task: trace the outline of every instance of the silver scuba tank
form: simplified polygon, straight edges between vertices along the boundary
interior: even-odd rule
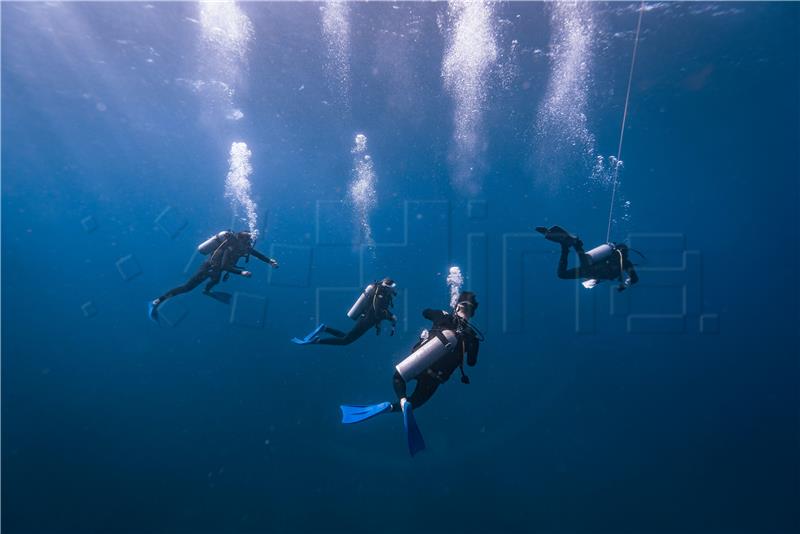
[[[607,243],[607,244],[600,245],[584,253],[590,265],[593,265],[605,261],[613,254],[616,249],[612,245]]]
[[[214,235],[199,245],[197,249],[200,253],[205,255],[209,254],[218,248],[226,238],[228,232],[223,231]]]
[[[375,284],[369,284],[362,292],[358,299],[355,302],[347,313],[347,316],[353,320],[357,320],[366,309],[375,291]]]
[[[416,350],[397,365],[396,369],[405,382],[417,377],[427,369],[433,365],[440,359],[454,349],[457,343],[457,337],[454,331],[450,330],[445,330],[440,333],[448,341],[444,343],[439,336],[431,336]]]

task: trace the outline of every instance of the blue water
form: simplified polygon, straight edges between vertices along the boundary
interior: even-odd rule
[[[645,254],[638,287],[617,295],[607,283],[589,291],[555,277],[557,247],[532,230],[537,225],[563,224],[590,245],[605,241],[610,195],[607,170],[591,175],[597,156],[616,155],[639,4],[499,4],[461,12],[444,4],[378,3],[323,7],[315,3],[244,3],[222,14],[222,23],[192,3],[2,3],[2,527],[4,532],[340,532],[786,533],[800,531],[798,244],[800,6],[794,3],[650,4],[643,14],[611,239],[626,240]],[[447,269],[458,264],[481,302],[475,321],[487,335],[468,387],[453,378],[416,415],[429,449],[410,459],[398,415],[385,415],[359,425],[341,426],[338,404],[392,401],[392,370],[426,324],[421,309],[448,307]],[[245,142],[252,154],[251,194],[258,207],[259,249],[282,262],[277,271],[253,259],[251,279],[234,278],[219,287],[235,296],[229,306],[206,297],[198,290],[164,305],[161,326],[146,319],[145,303],[188,277],[198,262],[195,246],[220,229],[248,226],[224,195],[232,142]],[[397,336],[369,334],[348,348],[294,346],[288,342],[323,320],[346,329],[346,310],[365,283],[388,274],[399,284]],[[375,193],[365,211],[374,242],[365,240],[348,186],[354,177],[354,137],[365,134]],[[455,67],[442,75],[447,56]]]

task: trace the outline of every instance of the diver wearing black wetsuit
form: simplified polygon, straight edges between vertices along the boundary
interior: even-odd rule
[[[580,266],[567,269],[569,249],[568,245],[562,244],[557,273],[558,277],[562,279],[591,279],[599,281],[608,280],[616,280],[620,282],[617,290],[622,291],[634,284],[639,280],[633,264],[629,258],[629,248],[623,243],[614,243],[612,256],[596,264],[590,264],[583,248],[583,242],[579,239],[575,239],[574,248],[579,258]]]
[[[396,284],[391,278],[384,278],[381,282],[376,281],[367,288],[373,287],[368,293],[363,293],[356,305],[366,298],[370,299],[363,304],[363,311],[356,319],[356,323],[352,329],[346,333],[337,329],[321,324],[304,338],[293,338],[292,342],[299,345],[316,344],[344,346],[350,344],[365,334],[369,329],[374,327],[378,336],[381,331],[381,322],[385,320],[392,322],[390,335],[394,335],[397,321],[397,317],[390,311],[393,306],[393,299],[396,294]],[[320,338],[320,332],[329,333],[333,337]]]
[[[444,330],[450,330],[456,333],[457,342],[454,348],[416,378],[416,385],[411,397],[407,399],[415,409],[426,403],[433,395],[439,386],[447,381],[456,369],[460,367],[462,375],[461,382],[468,384],[470,380],[463,371],[463,361],[465,354],[467,363],[471,367],[476,365],[480,341],[479,336],[468,322],[479,305],[473,292],[462,292],[454,314],[441,310],[425,309],[422,315],[433,323],[425,339],[421,339],[412,349],[413,354],[427,339],[440,333]],[[392,411],[401,411],[401,402],[407,395],[407,383],[396,369],[393,378],[394,389],[399,401],[392,404]]]
[[[220,243],[200,266],[197,271],[185,284],[171,289],[153,301],[152,306],[153,311],[166,300],[180,294],[191,291],[207,279],[208,281],[204,289],[204,293],[210,293],[212,288],[220,282],[224,272],[226,280],[229,273],[249,277],[253,274],[236,266],[239,260],[243,257],[252,255],[275,268],[279,267],[278,262],[270,258],[253,248],[253,241],[250,232],[238,232],[226,231],[217,235]]]
[[[315,343],[326,345],[348,345],[359,338],[370,329],[374,327],[378,336],[381,331],[380,323],[384,320],[391,321],[390,335],[394,335],[398,318],[389,310],[393,305],[393,299],[396,293],[394,281],[386,277],[383,281],[375,284],[376,289],[366,310],[361,315],[352,329],[348,333],[326,326],[322,330],[334,337],[316,339]]]
[[[560,227],[554,226],[548,229],[544,227],[537,227],[536,230],[543,234],[546,239],[559,243],[561,247],[561,252],[558,264],[557,275],[560,279],[577,279],[594,280],[595,282],[616,280],[620,282],[617,291],[623,291],[640,280],[633,265],[629,258],[630,248],[623,243],[609,243],[611,253],[606,258],[599,261],[593,262],[591,257],[585,252],[582,241],[577,237],[570,234]],[[579,258],[579,266],[568,269],[568,258],[570,246],[574,248]]]

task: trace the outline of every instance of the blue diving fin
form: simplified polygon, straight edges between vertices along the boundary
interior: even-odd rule
[[[412,457],[419,452],[423,451],[426,447],[423,437],[414,417],[411,403],[404,399],[401,401],[403,413],[404,427],[407,439],[410,454]]]
[[[323,323],[321,323],[311,332],[303,338],[292,338],[292,342],[299,345],[311,344],[316,342],[321,331],[325,329],[326,325]]]
[[[154,301],[150,301],[149,303],[148,301],[148,318],[154,322],[158,323],[158,308]]]
[[[357,423],[386,412],[391,411],[392,404],[389,402],[383,402],[375,405],[341,405],[340,408],[342,412],[342,424],[348,424]]]

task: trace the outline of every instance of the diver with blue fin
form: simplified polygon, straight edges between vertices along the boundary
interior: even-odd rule
[[[357,323],[346,333],[330,327],[323,323],[303,338],[292,338],[292,342],[299,345],[315,344],[328,345],[348,345],[361,337],[370,329],[374,327],[378,336],[381,331],[381,321],[386,320],[391,322],[390,336],[394,335],[398,318],[390,311],[394,304],[393,300],[397,293],[395,282],[388,277],[380,281],[376,281],[366,287],[346,315]],[[319,336],[324,332],[332,336],[324,338]]]
[[[278,268],[278,262],[268,257],[255,249],[253,235],[246,231],[235,232],[228,230],[216,234],[198,246],[198,252],[207,256],[194,275],[184,284],[168,291],[148,304],[148,315],[152,321],[158,321],[158,308],[164,301],[177,295],[189,292],[207,280],[204,293],[218,300],[225,301],[224,295],[212,292],[212,288],[221,281],[227,280],[231,273],[249,278],[252,273],[237,266],[238,262],[243,256],[248,263],[251,255],[268,264],[274,268]]]
[[[634,265],[629,258],[631,249],[625,243],[606,243],[598,246],[586,252],[583,248],[583,242],[576,236],[571,234],[559,226],[548,227],[536,227],[536,231],[544,235],[545,239],[561,244],[561,254],[559,260],[557,274],[560,279],[583,279],[582,285],[590,289],[603,281],[619,281],[617,291],[622,292],[639,281]],[[579,266],[567,269],[569,250],[572,246],[579,257]]]
[[[479,346],[484,336],[468,321],[474,316],[478,303],[474,293],[465,290],[459,295],[458,302],[453,312],[429,309],[423,310],[423,316],[432,322],[431,327],[423,332],[409,355],[396,366],[393,381],[394,390],[399,400],[395,403],[385,402],[369,406],[341,405],[342,423],[349,424],[360,422],[383,413],[402,412],[404,420],[404,428],[411,456],[425,449],[424,440],[414,418],[413,409],[421,407],[431,398],[441,384],[445,383],[458,367],[461,371],[461,381],[468,385],[470,381],[463,369],[464,355],[469,366],[476,366]],[[415,388],[411,396],[407,397],[407,382],[411,380],[416,380]]]

